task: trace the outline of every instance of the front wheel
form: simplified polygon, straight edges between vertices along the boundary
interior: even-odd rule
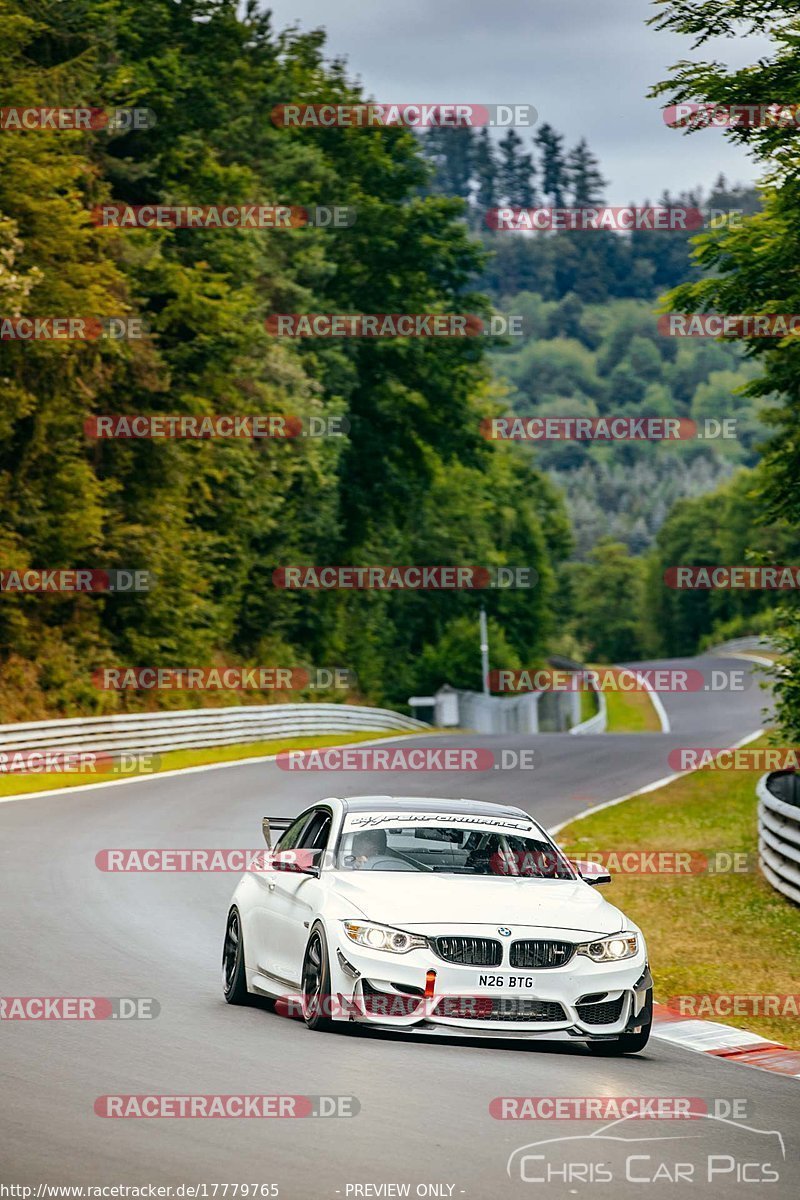
[[[331,983],[329,959],[325,934],[321,925],[316,925],[312,930],[305,953],[302,976],[302,1005],[303,1015],[308,1028],[312,1030],[330,1032],[334,1030],[335,1022],[329,1017],[331,1002]]]
[[[594,1055],[603,1057],[618,1056],[640,1052],[647,1044],[651,1034],[653,994],[652,989],[648,989],[645,1002],[644,1009],[651,1014],[638,1033],[625,1033],[616,1038],[607,1041],[587,1042],[587,1049]]]
[[[243,940],[240,915],[237,908],[233,907],[229,912],[223,948],[222,963],[223,985],[224,996],[227,1003],[235,1005],[245,1005],[251,1002],[247,988]]]

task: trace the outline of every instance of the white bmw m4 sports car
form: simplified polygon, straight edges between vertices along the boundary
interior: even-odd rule
[[[263,818],[263,830],[269,847],[272,830],[283,830],[278,843],[265,854],[263,867],[244,874],[235,890],[228,915],[223,952],[223,991],[229,1004],[245,1004],[254,994],[292,1004],[311,1029],[333,1030],[347,1023],[424,1035],[580,1039],[597,1055],[619,1055],[644,1049],[652,1021],[652,983],[644,938],[637,926],[595,891],[611,877],[588,864],[571,863],[536,821],[519,808],[477,801],[378,796],[323,799],[292,820]]]

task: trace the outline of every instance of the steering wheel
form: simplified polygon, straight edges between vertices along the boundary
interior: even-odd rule
[[[365,864],[363,869],[367,869],[371,870],[380,869],[407,871],[415,871],[416,869],[412,864],[403,859],[390,856],[379,856]]]

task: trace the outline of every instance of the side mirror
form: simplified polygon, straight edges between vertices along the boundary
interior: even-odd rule
[[[599,864],[588,861],[576,860],[572,864],[581,879],[588,884],[592,886],[597,886],[610,883],[612,877],[608,870]]]
[[[267,847],[271,849],[271,836],[270,821],[268,817],[262,817],[262,831]]]
[[[272,853],[270,861],[272,870],[279,872],[296,873],[318,877],[320,873],[320,863],[323,851],[319,850],[293,849]]]

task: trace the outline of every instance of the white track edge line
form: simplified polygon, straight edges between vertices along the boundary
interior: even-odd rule
[[[282,751],[275,754],[255,756],[216,763],[211,763],[144,774],[134,775],[128,778],[87,784],[77,784],[60,788],[19,793],[0,797],[0,803],[39,798],[131,784],[156,781],[162,779],[200,772],[275,761],[279,753],[285,753],[289,751]],[[384,738],[374,738],[356,742],[336,743],[328,747],[310,747],[307,749],[341,749],[382,744],[406,739],[410,737],[429,736],[423,731],[411,731],[406,733]]]
[[[652,704],[660,721],[662,733],[671,733],[671,725],[661,698],[644,675],[634,671],[634,675],[641,680],[649,695]]]
[[[704,768],[695,768],[691,770],[674,773],[647,784],[629,793],[587,808],[568,818],[547,830],[550,836],[555,836],[567,825],[636,797],[659,789],[676,780]],[[764,730],[759,728],[724,750],[733,750],[743,747],[763,734]]]
[[[686,771],[673,774],[644,786],[639,790],[586,809],[573,817],[547,830],[550,836],[554,836],[568,824],[636,797],[659,789],[680,778],[695,771]],[[706,1022],[698,1020],[691,1022],[695,1027],[699,1024],[707,1024],[732,1033],[745,1034],[751,1039],[759,1039],[750,1043],[751,1048],[758,1044],[773,1045],[777,1048],[784,1048],[771,1040],[735,1027],[716,1022]],[[696,1044],[696,1038],[682,1038],[672,1033],[666,1035],[663,1040],[698,1053],[710,1053],[712,1048],[699,1049]],[[654,1020],[652,1037],[660,1038],[658,1027],[663,1024],[671,1029],[682,1024],[680,1020],[671,1021],[667,1018],[663,1022],[658,1019]],[[765,730],[759,729],[745,737],[727,749],[738,749],[761,736]],[[787,1077],[800,1079],[800,1075]],[[758,1067],[757,1063],[747,1065]],[[758,1069],[769,1069],[763,1066]],[[742,1048],[747,1049],[746,1043]]]

